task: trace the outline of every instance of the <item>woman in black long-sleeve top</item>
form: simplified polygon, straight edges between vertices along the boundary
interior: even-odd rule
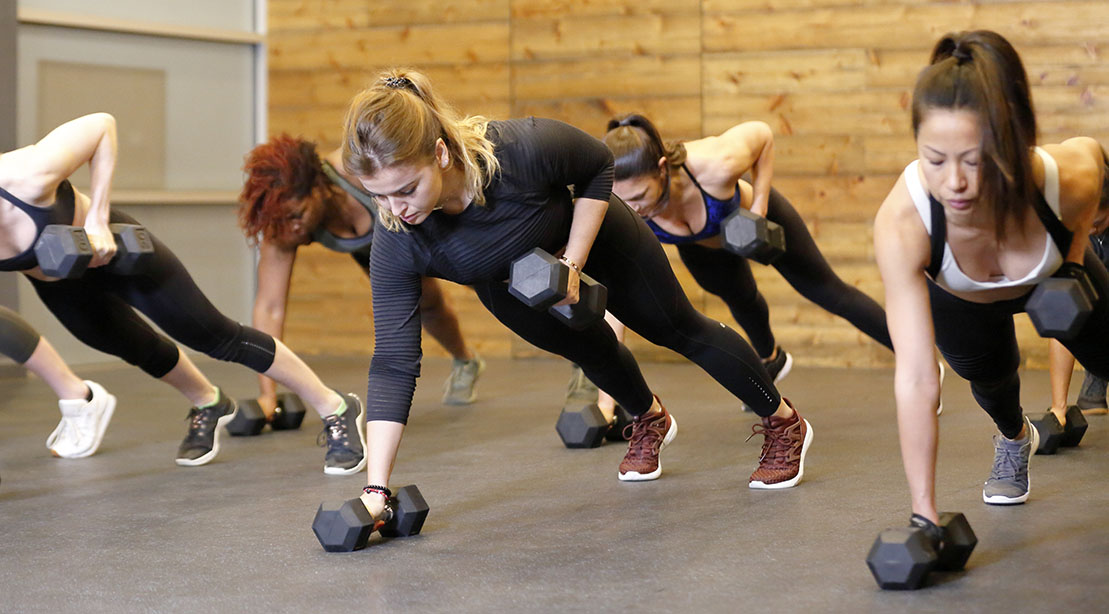
[[[564,123],[535,118],[491,122],[479,117],[460,118],[435,95],[423,74],[395,69],[355,97],[347,114],[343,152],[344,166],[378,202],[382,223],[371,256],[376,345],[368,381],[368,482],[363,501],[376,518],[380,513],[420,367],[420,276],[439,277],[474,287],[482,303],[504,324],[532,344],[580,364],[588,377],[615,397],[635,418],[628,452],[619,469],[620,480],[650,480],[660,476],[659,451],[676,435],[676,423],[651,392],[632,356],[603,321],[579,332],[563,325],[547,313],[531,309],[510,295],[506,284],[511,261],[538,246],[559,256],[571,270],[568,303],[577,301],[578,273],[584,271],[609,288],[608,309],[644,338],[686,355],[764,418],[755,431],[765,434],[763,456],[750,484],[757,488],[786,488],[801,479],[804,454],[812,435],[807,423],[779,395],[756,353],[736,332],[694,310],[681,289],[656,238],[637,215],[620,200],[611,197],[613,157],[603,143]]]

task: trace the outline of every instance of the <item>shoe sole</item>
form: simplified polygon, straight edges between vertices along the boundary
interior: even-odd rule
[[[645,474],[633,471],[625,473],[618,473],[618,480],[629,482],[648,481],[658,479],[661,475],[662,470],[661,461],[661,453],[670,442],[676,437],[677,431],[677,425],[676,420],[671,414],[671,424],[664,438],[659,450],[659,456],[658,465],[655,471]]]
[[[486,365],[482,359],[479,363],[478,370],[474,377],[474,381],[471,387],[471,394],[466,400],[459,400],[449,399],[446,393],[441,401],[444,405],[453,406],[458,406],[469,405],[476,401],[476,384],[478,379],[485,369]],[[448,394],[450,389],[450,379],[448,376],[447,385]]]
[[[94,441],[88,449],[76,454],[64,455],[58,454],[51,450],[52,453],[61,458],[74,459],[85,458],[94,454],[98,449],[101,443],[107,427],[114,413],[117,402],[116,396],[108,394],[108,405],[102,416],[97,428]]]
[[[366,432],[365,409],[359,399],[359,407],[360,411],[356,421],[356,429],[359,434],[363,452],[362,458],[356,466],[350,468],[328,467],[325,463],[324,472],[327,475],[340,476],[351,475],[360,472],[365,468],[367,463],[366,452]]]
[[[805,458],[813,437],[813,431],[808,421],[802,418],[806,429],[806,433],[802,448],[798,472],[796,476],[788,480],[775,483],[767,483],[759,481],[749,481],[749,488],[754,489],[763,489],[772,490],[789,488],[793,487],[799,483],[803,477]]]
[[[1025,503],[1029,496],[1031,487],[1030,472],[1030,466],[1032,458],[1036,455],[1034,453],[1029,455],[1028,480],[1028,488],[1024,494],[1018,497],[1012,498],[1001,495],[987,496],[983,490],[983,502],[990,505],[1016,505]],[[1035,427],[1031,426],[1033,440],[1031,444],[1034,451],[1038,447],[1039,441],[1039,435]]]
[[[191,467],[204,465],[208,463],[218,455],[220,448],[220,433],[228,423],[238,415],[239,410],[236,404],[235,410],[230,414],[220,417],[217,421],[216,427],[213,436],[213,447],[209,452],[195,459],[187,459],[179,458],[175,459],[176,464],[180,466],[187,466]]]

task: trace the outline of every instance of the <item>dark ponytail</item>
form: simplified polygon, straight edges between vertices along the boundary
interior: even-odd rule
[[[995,208],[995,235],[1001,241],[1007,218],[1022,216],[1038,196],[1032,171],[1031,152],[1036,143],[1037,129],[1027,76],[1019,55],[1006,39],[993,31],[980,30],[946,35],[933,48],[930,65],[920,73],[913,93],[912,125],[915,138],[926,113],[933,109],[966,110],[978,114],[981,132],[978,199]]]
[[[615,156],[615,179],[620,180],[658,172],[658,159],[666,156],[670,167],[677,167],[684,163],[686,157],[685,146],[679,142],[667,144],[663,142],[657,129],[649,119],[639,114],[629,114],[608,120],[604,141]]]

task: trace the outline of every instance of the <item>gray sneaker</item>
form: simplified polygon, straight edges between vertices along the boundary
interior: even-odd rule
[[[360,471],[366,466],[365,449],[365,417],[361,402],[355,394],[343,394],[348,409],[341,415],[332,414],[322,419],[324,428],[318,441],[319,446],[325,443],[328,449],[325,458],[324,473],[330,475],[350,475]]]
[[[1030,458],[1039,445],[1039,433],[1025,416],[1024,420],[1027,431],[1025,438],[1018,440],[1010,440],[1000,435],[994,435],[995,457],[990,476],[984,484],[983,499],[985,503],[996,505],[1011,505],[1024,503],[1028,498],[1030,486],[1029,471]]]
[[[573,364],[567,390],[566,401],[568,403],[572,401],[596,401],[598,393],[598,389],[596,385],[587,378],[579,365]]]
[[[453,359],[451,372],[444,385],[444,394],[441,402],[447,405],[466,405],[474,402],[476,398],[475,385],[486,365],[485,361],[475,353],[474,358],[469,360]]]
[[[198,466],[206,464],[215,458],[220,448],[220,433],[225,425],[232,420],[237,412],[237,406],[234,400],[223,394],[222,390],[218,390],[217,403],[203,409],[192,407],[188,413],[189,432],[180,445],[175,463],[182,466]]]
[[[1091,415],[1103,415],[1109,413],[1109,405],[1107,405],[1107,381],[1087,371],[1078,397],[1077,404],[1084,414]]]

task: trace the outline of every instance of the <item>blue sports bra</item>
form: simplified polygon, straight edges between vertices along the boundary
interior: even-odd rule
[[[28,204],[0,187],[0,196],[25,213],[31,218],[35,225],[35,236],[29,247],[24,251],[10,258],[0,260],[0,271],[21,271],[33,269],[38,265],[37,259],[34,253],[34,246],[45,227],[52,224],[72,224],[75,203],[74,192],[72,187],[68,180],[63,180],[58,186],[55,195],[55,203],[49,207],[39,207]]]
[[[733,196],[726,200],[718,200],[707,193],[683,163],[682,168],[700,192],[704,200],[706,211],[706,220],[704,228],[700,231],[691,235],[673,235],[661,228],[651,220],[646,220],[647,225],[651,228],[660,242],[674,244],[694,242],[720,234],[722,220],[741,206],[742,195],[737,183]]]

